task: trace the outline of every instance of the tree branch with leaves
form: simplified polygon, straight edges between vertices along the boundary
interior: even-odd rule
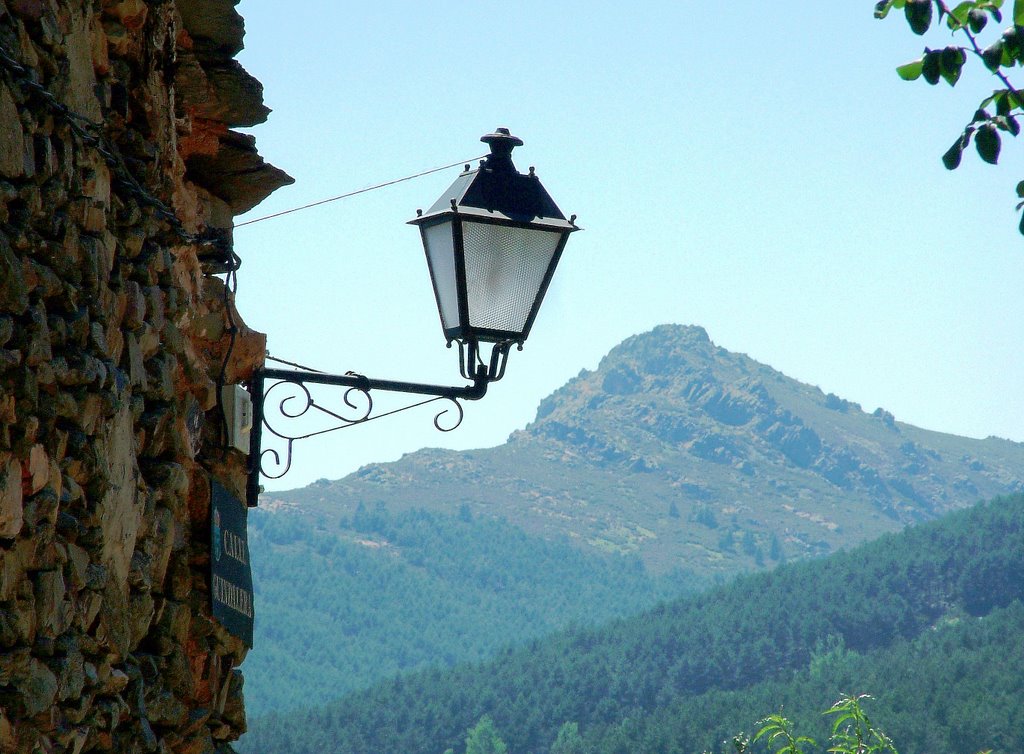
[[[972,138],[979,157],[988,164],[997,164],[1000,155],[1004,135],[1017,137],[1022,129],[1017,118],[1024,115],[1024,94],[1009,80],[1008,72],[1017,66],[1024,66],[1024,0],[1013,0],[1012,25],[1003,30],[998,38],[983,47],[979,40],[992,18],[998,25],[1003,22],[1003,0],[966,0],[951,8],[942,0],[879,0],[875,5],[874,16],[882,20],[894,9],[902,9],[908,24],[915,35],[923,35],[933,26],[944,22],[953,34],[961,34],[968,40],[965,46],[950,45],[940,49],[926,48],[920,58],[897,67],[898,76],[907,81],[922,79],[934,86],[944,79],[951,87],[956,85],[969,58],[977,58],[997,79],[1001,86],[982,100],[972,119],[942,158],[945,167],[952,171],[961,165],[963,153],[970,145]],[[1017,197],[1024,200],[1024,180],[1017,184]],[[1024,235],[1024,215],[1018,228]],[[1024,207],[1022,200],[1017,206],[1018,212]]]

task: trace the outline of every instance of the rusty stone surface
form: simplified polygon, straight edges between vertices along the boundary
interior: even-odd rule
[[[188,160],[188,178],[223,199],[229,206],[233,214],[241,214],[249,210],[278,188],[293,183],[293,179],[281,170],[264,162],[256,151],[255,138],[250,135],[229,131],[221,138],[218,151],[214,155],[196,154]]]
[[[229,130],[266,119],[261,86],[232,59],[242,46],[244,25],[233,0],[61,0],[8,0],[0,4],[0,46],[29,73],[0,63],[0,752],[226,752],[246,727],[240,666],[247,648],[211,619],[208,571],[211,476],[239,495],[245,484],[246,459],[224,447],[217,396],[217,380],[244,381],[263,361],[265,336],[249,329],[202,250],[158,217],[148,196],[170,208],[187,234],[218,228],[229,243],[232,218],[292,179],[260,158],[252,138]],[[27,80],[44,87],[44,97]]]
[[[203,54],[223,59],[234,57],[243,47],[244,21],[235,9],[239,0],[178,0],[177,5],[182,21],[182,27],[192,39],[192,49],[196,49]]]
[[[7,454],[4,461],[4,454],[0,453],[0,538],[12,538],[17,536],[23,525],[23,495],[21,465],[19,461]]]
[[[262,102],[262,84],[246,72],[237,61],[229,61],[224,64],[208,64],[204,67],[198,58],[184,55],[176,73],[175,84],[178,91],[186,94],[193,117],[221,123],[232,127],[256,125],[265,121],[270,111]]]
[[[0,88],[0,176],[14,178],[20,177],[24,173],[23,159],[25,152],[25,141],[18,109],[9,90]]]

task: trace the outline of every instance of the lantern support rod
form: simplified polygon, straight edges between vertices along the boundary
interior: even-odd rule
[[[291,468],[293,446],[296,441],[361,424],[437,401],[446,401],[449,405],[434,417],[435,428],[446,433],[460,426],[463,416],[460,400],[479,400],[486,394],[488,386],[503,377],[511,342],[495,344],[488,364],[480,360],[478,344],[471,342],[462,346],[463,372],[473,384],[458,386],[448,386],[371,378],[352,372],[341,375],[313,371],[267,368],[257,369],[248,383],[252,403],[252,425],[249,436],[249,463],[246,494],[247,506],[256,507],[260,490],[260,475],[274,480],[283,477]],[[401,408],[374,414],[372,391],[399,393],[429,397]],[[309,389],[311,385],[343,388],[339,407],[330,408],[319,402]],[[283,454],[275,449],[263,447],[263,431],[269,432],[284,444]],[[288,429],[281,425],[296,419],[298,429]],[[319,428],[309,429],[316,419],[321,420]],[[274,417],[268,416],[268,406],[274,410]],[[272,401],[269,393],[276,390]]]
[[[261,369],[256,373],[255,378],[263,381],[274,380],[306,384],[316,384],[351,388],[363,393],[372,390],[428,395],[445,398],[476,400],[481,398],[485,395],[489,378],[485,367],[478,367],[473,384],[465,386],[446,386],[369,378],[352,372],[341,375],[312,372],[277,369]]]

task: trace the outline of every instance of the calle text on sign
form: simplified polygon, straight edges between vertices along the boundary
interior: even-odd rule
[[[253,608],[253,592],[247,535],[247,509],[244,503],[217,482],[213,480],[211,494],[211,584],[212,614],[230,633],[244,641],[247,646],[252,647],[254,613]]]

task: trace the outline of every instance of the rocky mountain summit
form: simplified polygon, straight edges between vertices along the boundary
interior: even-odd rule
[[[988,498],[1024,490],[1024,444],[996,438],[976,440],[921,429],[898,421],[883,409],[867,414],[856,404],[794,380],[746,356],[717,347],[701,327],[667,325],[628,339],[607,354],[595,371],[585,371],[540,403],[536,420],[497,448],[469,451],[421,450],[393,463],[369,465],[344,479],[272,496],[336,516],[350,515],[359,507],[385,506],[389,511],[418,508],[506,518],[531,533],[549,537],[565,536],[582,547],[637,553],[655,572],[681,567],[704,576],[724,575],[793,558],[819,555]]]

